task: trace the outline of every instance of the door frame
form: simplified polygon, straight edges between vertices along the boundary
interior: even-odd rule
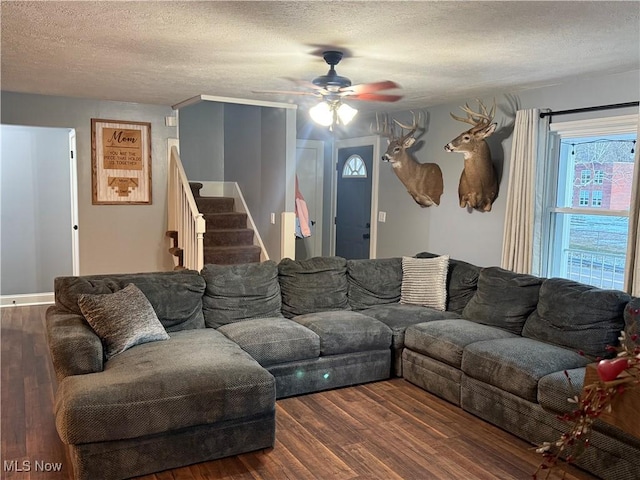
[[[380,136],[369,135],[371,136],[358,137],[349,139],[336,140],[333,151],[332,160],[334,166],[332,178],[332,201],[331,209],[333,221],[330,222],[330,249],[331,255],[335,255],[336,239],[336,226],[335,221],[337,213],[337,190],[338,168],[338,150],[342,148],[369,146],[373,146],[373,153],[371,179],[371,202],[370,223],[371,227],[370,232],[370,242],[369,259],[377,258],[376,254],[377,250],[377,226],[378,194],[380,162],[377,160],[381,157],[380,152]]]
[[[322,256],[323,245],[322,243],[324,226],[323,224],[324,214],[324,146],[325,142],[320,140],[296,139],[296,177],[297,175],[297,149],[302,148],[307,148],[316,152],[316,163],[315,167],[316,173],[316,198],[314,198],[316,209],[315,228],[313,234],[319,242],[319,246],[313,254],[313,256]]]

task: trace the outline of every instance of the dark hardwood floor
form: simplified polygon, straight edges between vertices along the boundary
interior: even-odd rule
[[[354,480],[385,479],[447,479],[526,479],[531,477],[541,459],[532,446],[401,379],[385,381],[285,399],[277,401],[277,440],[275,448],[140,477],[145,480],[260,479],[264,480],[349,479]],[[55,380],[47,349],[43,324],[46,307],[13,307],[1,309],[1,447],[2,479],[55,480],[73,478],[65,447],[56,434],[53,412]],[[588,480],[594,477],[572,466],[563,465],[567,480]],[[36,471],[35,461],[60,465],[60,471]],[[9,472],[6,464],[16,460],[19,466],[31,466],[31,471]]]

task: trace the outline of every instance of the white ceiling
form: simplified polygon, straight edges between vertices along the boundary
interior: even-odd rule
[[[404,99],[396,104],[358,101],[357,108],[396,110],[428,106],[496,91],[509,92],[563,82],[570,78],[640,70],[640,2],[602,1],[504,1],[343,2],[339,1],[293,2],[144,1],[132,2],[23,2],[1,1],[1,82],[2,90],[155,104],[172,105],[199,94],[289,102],[293,97],[253,93],[263,89],[289,90],[298,88],[284,77],[311,80],[329,69],[320,56],[324,49],[341,49],[348,53],[336,70],[357,84],[390,79],[401,85]]]

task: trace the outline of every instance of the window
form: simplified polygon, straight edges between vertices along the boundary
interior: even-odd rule
[[[580,190],[579,197],[579,206],[588,206],[589,200],[589,191],[585,190]]]
[[[362,158],[358,155],[351,155],[345,163],[342,174],[342,178],[367,178],[367,171],[366,166]]]
[[[546,201],[542,255],[542,275],[549,277],[562,277],[604,288],[622,289],[624,284],[629,213],[634,163],[634,144],[637,134],[638,115],[629,115],[583,121],[555,122],[550,125],[552,152],[549,165],[553,166],[546,189]]]
[[[603,192],[600,190],[594,190],[592,193],[592,201],[591,206],[594,207],[600,207],[602,206]]]
[[[581,173],[581,184],[584,185],[588,185],[591,181],[591,170],[582,170]]]
[[[605,173],[603,170],[595,170],[594,173],[594,178],[593,183],[596,185],[601,185],[604,183],[604,179]]]

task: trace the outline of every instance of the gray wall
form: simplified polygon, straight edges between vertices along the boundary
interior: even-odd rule
[[[165,127],[164,117],[175,114],[170,107],[63,97],[22,94],[3,91],[1,97],[1,116],[3,124],[75,128],[77,136],[78,192],[80,274],[128,272],[166,270],[173,268],[173,260],[168,251],[169,243],[164,234],[166,229],[167,139],[177,137],[175,127]],[[92,205],[91,180],[91,118],[151,122],[152,156],[152,205]]]
[[[224,104],[208,101],[204,101],[180,109],[179,116],[180,156],[187,178],[203,181],[222,181],[224,177],[225,134],[224,123]]]
[[[286,122],[286,109],[235,104],[224,104],[224,180],[238,183],[269,255],[273,260],[280,260],[280,213],[285,210],[286,184],[286,144],[285,140]],[[270,215],[273,211],[276,215],[276,225],[270,223]]]
[[[414,151],[417,161],[439,163],[444,179],[444,191],[440,206],[423,209],[415,204],[393,172],[389,164],[382,164],[380,171],[379,196],[379,210],[387,212],[387,222],[378,225],[377,257],[412,255],[423,250],[444,254],[483,266],[500,265],[511,145],[512,125],[516,102],[519,109],[544,108],[560,110],[635,101],[640,97],[640,72],[634,72],[594,78],[579,78],[564,84],[510,94],[506,92],[488,92],[480,97],[489,106],[495,97],[499,108],[495,118],[499,129],[489,140],[494,162],[501,172],[500,192],[491,212],[468,211],[458,206],[457,187],[463,164],[462,154],[444,152],[443,146],[469,126],[450,118],[449,112],[464,115],[458,107],[466,102],[473,107],[477,106],[475,99],[462,98],[458,102],[427,108],[427,132],[421,137],[422,147]],[[557,117],[556,122],[599,116],[610,116],[639,112],[636,108]],[[358,124],[349,132],[353,138],[367,132],[371,118],[361,117]],[[393,113],[394,118],[410,121],[410,112]],[[382,152],[386,151],[386,140],[381,145]]]
[[[53,292],[53,280],[56,276],[73,274],[72,245],[72,229],[69,145],[69,129],[37,128],[2,125],[0,129],[2,153],[0,158],[1,176],[1,245],[1,295]]]

